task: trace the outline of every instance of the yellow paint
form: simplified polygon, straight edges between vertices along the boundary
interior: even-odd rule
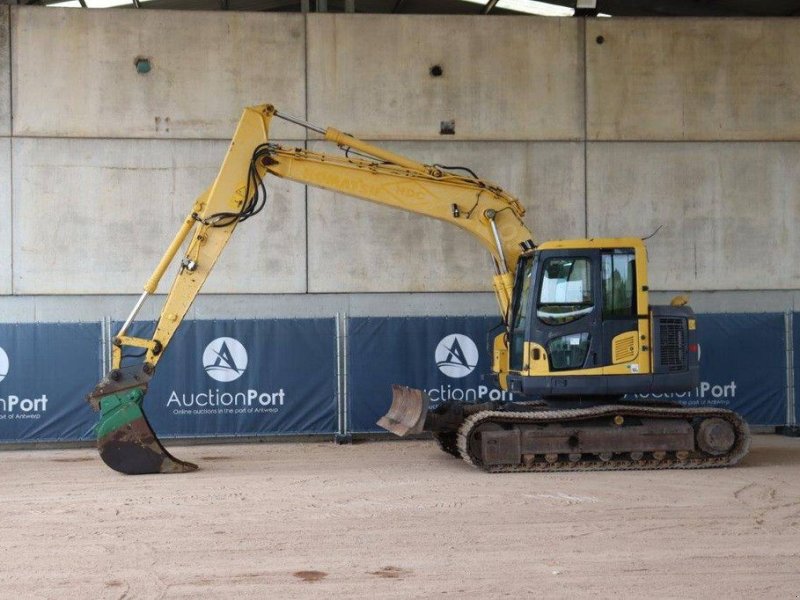
[[[156,291],[161,278],[171,262],[174,258],[196,221],[192,216],[199,211],[199,207],[204,204],[208,194],[207,190],[197,201],[163,256],[147,283],[145,284],[144,289],[148,294],[154,294]]]
[[[444,221],[468,231],[489,251],[501,269],[492,282],[501,313],[506,318],[513,295],[513,273],[522,251],[520,244],[533,238],[522,218],[526,211],[517,199],[493,183],[442,170],[385,150],[329,127],[325,139],[370,156],[337,156],[296,148],[273,147],[270,158],[255,165],[260,176],[273,175]],[[220,212],[238,212],[244,200],[249,167],[255,148],[269,141],[269,123],[276,110],[270,104],[245,108],[218,174],[212,186],[198,198],[145,286],[146,291],[154,294],[162,277],[186,239],[190,239],[185,257],[197,264],[195,270],[181,269],[172,284],[152,339],[122,337],[112,351],[113,365],[119,367],[122,345],[147,348],[146,362],[156,366],[236,227],[236,222],[220,228],[198,221]],[[651,372],[649,345],[650,320],[645,316],[639,319],[638,331],[624,333],[635,344],[636,356],[632,360],[601,368],[550,372],[548,356],[543,347],[526,342],[523,374],[533,376],[609,375]],[[648,311],[647,258],[645,244],[639,238],[598,238],[585,240],[566,240],[543,243],[539,249],[589,249],[632,248],[635,252],[638,305],[641,311]],[[502,387],[506,390],[510,356],[505,333],[494,339],[493,369],[498,375]],[[493,215],[503,251],[498,250],[487,213]],[[540,354],[538,360],[532,357],[536,348]],[[161,352],[154,352],[160,343]]]
[[[520,243],[532,239],[532,234],[522,220],[525,211],[519,201],[495,184],[450,172],[406,158],[331,128],[326,131],[326,139],[368,155],[369,159],[315,153],[301,148],[275,148],[270,160],[255,165],[260,176],[271,174],[445,221],[468,231],[489,250],[498,265],[502,262],[486,213],[493,210],[507,270],[495,276],[493,284],[501,313],[506,316],[511,302],[514,270],[522,250]],[[197,264],[193,271],[181,268],[168,294],[152,339],[121,338],[122,344],[148,348],[145,361],[156,366],[236,227],[236,222],[224,227],[212,227],[210,223],[196,222],[220,212],[238,212],[244,201],[253,150],[269,141],[269,123],[276,110],[270,104],[245,108],[218,174],[212,186],[198,198],[144,288],[149,293],[155,293],[161,279],[186,239],[190,240],[184,258]],[[118,366],[121,359],[120,348],[115,346],[113,353],[114,364]],[[458,217],[453,215],[454,204],[460,213]],[[163,351],[153,352],[159,342]]]
[[[670,305],[677,307],[684,306],[688,304],[689,300],[688,296],[684,295],[679,295],[672,298]]]
[[[613,338],[611,343],[612,353],[612,364],[628,363],[635,359],[639,351],[638,339],[639,335],[639,331],[630,331],[618,335]]]
[[[494,213],[508,273],[503,275],[503,283],[495,283],[494,287],[502,315],[507,309],[506,298],[511,298],[507,291],[513,287],[513,273],[522,251],[520,243],[532,239],[532,233],[522,221],[525,210],[517,199],[491,182],[476,179],[411,162],[389,164],[352,156],[348,158],[296,148],[276,147],[265,170],[273,175],[444,221],[468,231],[487,249],[497,262],[501,260],[486,212],[491,209]],[[378,150],[375,146],[357,140],[349,136],[345,145],[373,156],[393,159],[402,162],[395,154]],[[453,217],[453,205],[457,205],[460,217]]]
[[[509,356],[506,333],[502,333],[495,336],[493,342],[493,355],[492,372],[500,374],[507,374],[509,370]]]
[[[539,376],[551,374],[549,370],[549,365],[548,356],[544,347],[533,342],[525,342],[524,346],[524,350],[526,358],[524,374],[531,376]],[[539,352],[539,356],[538,361],[535,357],[537,348]]]

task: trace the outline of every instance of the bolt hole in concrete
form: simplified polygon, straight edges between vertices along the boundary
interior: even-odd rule
[[[141,75],[145,75],[151,71],[152,66],[149,59],[145,57],[137,57],[134,62],[136,69],[137,73]]]
[[[600,35],[596,37],[596,42],[598,45],[602,45],[603,44],[605,40],[604,36]]]
[[[433,77],[439,77],[443,75],[443,69],[440,65],[436,64],[438,65],[433,65],[430,69],[430,75]]]
[[[440,121],[440,135],[455,135],[455,120],[448,120],[446,121]]]

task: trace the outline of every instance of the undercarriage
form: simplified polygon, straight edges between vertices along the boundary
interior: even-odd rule
[[[495,472],[710,468],[735,465],[747,452],[750,444],[749,427],[739,415],[729,410],[712,408],[687,408],[675,405],[603,404],[579,408],[556,408],[544,402],[467,404],[445,403],[428,412],[426,395],[420,390],[397,387],[391,410],[378,424],[399,435],[431,430],[442,450],[486,471]]]

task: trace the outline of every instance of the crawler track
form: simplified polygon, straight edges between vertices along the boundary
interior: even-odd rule
[[[460,455],[469,464],[491,472],[539,472],[617,470],[694,469],[730,466],[734,465],[746,455],[750,445],[750,434],[748,424],[736,413],[722,409],[694,408],[634,407],[622,405],[607,405],[583,409],[550,410],[525,412],[497,411],[482,411],[467,417],[459,429],[457,442]],[[545,425],[550,424],[577,425],[582,421],[615,416],[653,418],[671,420],[686,420],[696,425],[706,419],[716,418],[725,420],[732,425],[735,435],[733,446],[724,455],[711,455],[697,448],[688,453],[674,452],[614,453],[610,459],[604,460],[598,455],[592,454],[569,455],[565,454],[551,455],[547,458],[542,454],[520,456],[520,464],[484,465],[482,458],[474,453],[475,444],[470,444],[470,440],[480,426],[489,423],[499,425],[506,429],[522,425]]]

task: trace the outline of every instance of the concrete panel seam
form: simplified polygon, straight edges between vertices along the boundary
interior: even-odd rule
[[[9,183],[10,227],[9,237],[10,239],[10,270],[9,275],[11,279],[10,284],[10,293],[13,297],[15,293],[14,260],[14,188],[13,132],[14,124],[13,79],[14,75],[12,49],[12,34],[11,17],[12,9],[9,5],[7,16],[8,36],[7,41],[8,45],[9,67],[9,163]]]
[[[625,139],[603,138],[592,138],[590,141],[594,143],[612,143],[621,145],[628,144],[696,144],[744,145],[751,144],[796,144],[800,141],[800,137],[794,138],[781,139],[771,138],[736,139],[720,138],[663,139],[657,138],[629,138]],[[552,141],[561,141],[559,140],[541,140],[541,142]]]
[[[14,113],[13,92],[13,73],[12,38],[11,15],[12,9],[9,5],[9,9],[7,13],[7,22],[8,34],[7,39],[8,49],[8,57],[9,79],[8,86],[9,108],[9,136],[13,136],[13,117]]]
[[[582,58],[583,86],[583,92],[582,96],[583,104],[583,155],[584,185],[584,237],[588,237],[588,149],[588,95],[587,72],[587,62],[586,17],[582,17],[578,30],[579,34],[579,45],[582,39],[582,45],[579,50],[579,54]]]
[[[304,107],[305,113],[304,118],[309,121],[309,46],[308,42],[309,36],[308,14],[303,14],[304,28],[304,84],[305,88],[304,93]],[[303,129],[304,133],[304,139],[308,141],[310,133],[308,129]]]
[[[29,134],[21,135],[13,135],[14,139],[45,140],[55,139],[59,140],[90,141],[126,141],[130,140],[139,141],[183,141],[206,142],[230,142],[235,130],[231,130],[231,137],[206,137],[202,138],[194,137],[154,137],[148,136],[144,137],[134,136],[103,136],[105,137],[91,136],[53,135],[33,135]],[[300,138],[286,137],[281,135],[277,139],[287,142],[300,143],[305,141],[305,138]]]
[[[309,223],[309,186],[305,185],[304,190],[305,218],[305,230],[304,234],[305,242],[305,292],[307,295],[310,291],[310,260],[309,256],[310,248]],[[304,147],[308,150],[308,141],[304,142]]]
[[[304,85],[305,119],[309,120],[309,34],[309,21],[307,12],[303,15],[304,27]],[[305,293],[309,293],[310,289],[309,242],[309,197],[308,186],[304,186],[305,224]],[[303,145],[305,149],[308,149],[308,141],[310,133],[309,129],[303,129],[305,138]],[[338,330],[338,317],[337,319],[337,332]]]
[[[10,275],[11,279],[10,286],[10,292],[12,296],[15,294],[15,263],[14,259],[15,255],[14,247],[15,233],[14,206],[14,164],[13,137],[9,139],[9,197],[10,229],[9,233],[10,245]]]

